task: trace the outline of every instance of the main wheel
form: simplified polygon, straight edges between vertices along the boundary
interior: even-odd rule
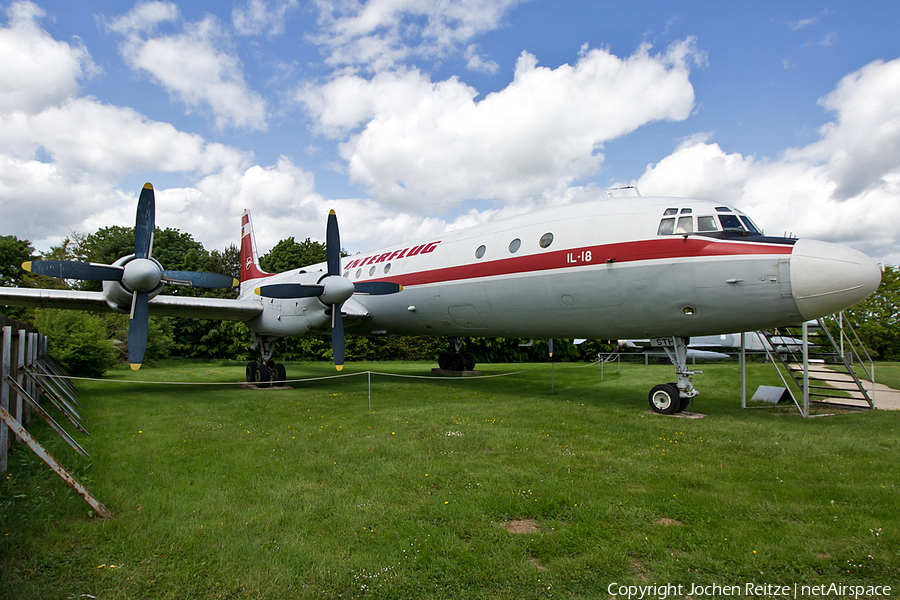
[[[258,387],[269,387],[270,376],[268,367],[265,363],[261,363],[257,365],[254,375],[254,380]]]
[[[451,369],[455,371],[461,372],[465,370],[466,366],[466,361],[462,354],[456,352],[451,354],[451,363],[452,361]]]
[[[438,364],[440,369],[445,370],[452,370],[453,366],[453,362],[451,353],[447,352],[442,352],[438,358]]]
[[[284,365],[280,363],[275,363],[275,373],[276,373],[274,381],[278,383],[283,383],[286,379],[286,370]]]
[[[255,382],[255,374],[257,367],[258,362],[254,361],[247,362],[246,371],[246,381],[250,383]]]
[[[649,402],[651,409],[655,412],[668,415],[673,414],[679,410],[681,406],[681,400],[678,388],[671,384],[660,384],[653,387],[649,395]]]
[[[462,354],[465,360],[465,370],[471,371],[475,369],[476,363],[476,359],[473,353],[467,352]]]

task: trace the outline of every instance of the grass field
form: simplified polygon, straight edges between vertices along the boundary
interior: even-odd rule
[[[0,598],[453,598],[608,598],[609,585],[682,585],[682,598],[695,585],[827,585],[894,586],[890,598],[900,593],[900,412],[875,411],[804,420],[793,409],[740,410],[738,368],[732,364],[705,364],[694,382],[702,392],[694,409],[709,416],[696,420],[648,414],[647,392],[653,384],[672,380],[672,367],[623,364],[620,373],[608,365],[602,383],[598,366],[485,365],[486,376],[528,370],[504,377],[460,380],[404,379],[373,375],[370,412],[366,375],[293,384],[291,390],[250,391],[231,386],[168,386],[145,381],[238,382],[243,376],[243,364],[178,364],[136,372],[116,371],[105,381],[78,384],[90,437],[74,435],[92,455],[82,460],[35,419],[31,430],[116,515],[108,521],[91,517],[88,506],[21,444],[10,456],[10,469],[0,486]],[[344,371],[428,375],[432,365],[403,363],[351,364]],[[750,364],[748,389],[778,382],[772,366]],[[288,365],[289,378],[334,375],[334,369],[324,364]],[[875,370],[890,380],[900,368],[891,366]],[[652,597],[673,597],[672,592],[657,589]]]

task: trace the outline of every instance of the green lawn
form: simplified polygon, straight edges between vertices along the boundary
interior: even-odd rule
[[[78,383],[89,436],[73,435],[92,455],[82,460],[36,420],[31,430],[116,516],[106,521],[90,517],[88,506],[26,449],[16,448],[0,489],[0,597],[5,598],[240,598],[606,598],[610,584],[681,585],[809,584],[894,585],[893,597],[900,591],[900,440],[900,412],[875,411],[804,420],[793,409],[740,410],[738,367],[732,364],[699,364],[697,410],[708,418],[693,420],[648,414],[647,392],[653,384],[673,380],[671,366],[607,365],[602,383],[598,366],[557,365],[551,374],[551,365],[482,365],[486,376],[530,369],[507,377],[475,379],[404,379],[373,375],[370,412],[366,375],[293,384],[290,390],[247,391],[234,386],[167,386],[144,381],[234,382],[243,378],[243,364],[180,364],[111,373],[108,381]],[[409,363],[350,363],[343,372],[377,371],[428,376],[432,365]],[[750,364],[748,395],[760,384],[780,385],[772,366]],[[325,364],[290,364],[289,378],[335,375]]]

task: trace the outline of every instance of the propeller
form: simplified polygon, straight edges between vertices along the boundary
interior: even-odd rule
[[[139,369],[143,361],[147,344],[150,294],[163,283],[208,288],[229,288],[239,285],[239,281],[229,276],[204,272],[163,270],[157,261],[152,258],[152,250],[155,227],[155,199],[153,186],[147,182],[141,191],[136,212],[134,257],[120,265],[110,265],[72,261],[39,261],[22,263],[23,269],[38,274],[57,278],[87,281],[107,281],[120,283],[124,289],[132,294],[131,309],[129,324],[129,362],[133,370]]]
[[[341,275],[340,269],[341,249],[338,223],[335,211],[331,210],[328,216],[326,231],[326,253],[327,273],[315,284],[287,283],[265,285],[255,289],[255,293],[263,297],[286,299],[313,297],[318,297],[322,303],[331,308],[332,346],[335,367],[338,371],[342,371],[345,355],[345,343],[341,309],[344,302],[354,294],[381,295],[396,293],[403,289],[401,285],[393,282],[362,282],[352,283]]]

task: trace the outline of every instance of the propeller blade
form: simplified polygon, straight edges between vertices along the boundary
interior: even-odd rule
[[[255,293],[263,297],[274,298],[288,299],[320,296],[324,290],[324,286],[317,284],[282,283],[284,284],[274,284],[263,286],[255,289]]]
[[[134,292],[132,300],[132,305],[131,316],[129,324],[128,343],[129,362],[132,370],[137,370],[140,368],[144,358],[148,336],[149,322],[148,324],[149,314],[148,306],[149,300],[149,295],[145,292]]]
[[[326,236],[326,247],[327,269],[328,275],[340,275],[340,239],[337,218],[334,210],[330,210],[327,221]]]
[[[345,343],[344,334],[341,311],[342,304],[334,304],[332,307],[332,344],[334,363],[337,371],[341,371],[343,367],[345,355]]]
[[[22,268],[33,273],[63,279],[71,279],[87,281],[121,281],[124,270],[122,267],[73,261],[59,261],[51,260],[45,261],[26,262],[22,264]]]
[[[402,291],[403,286],[399,284],[391,282],[358,282],[354,284],[354,293],[372,295],[383,295],[396,293]]]
[[[240,281],[230,276],[206,272],[182,271],[173,271],[163,270],[163,276],[167,283],[197,287],[208,288],[228,288],[240,286]]]
[[[152,250],[152,245],[155,226],[155,198],[152,184],[148,182],[144,186],[140,194],[136,217],[135,228],[135,258],[149,258]]]

